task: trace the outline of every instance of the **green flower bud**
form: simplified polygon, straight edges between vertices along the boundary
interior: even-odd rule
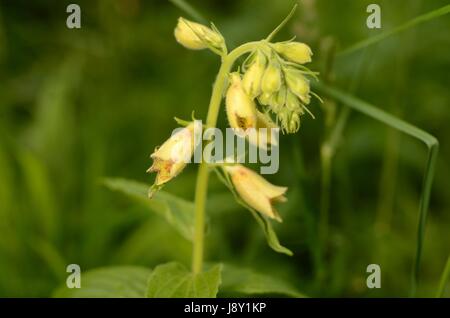
[[[249,95],[251,98],[255,98],[256,96],[260,95],[261,91],[261,84],[262,78],[264,74],[267,60],[265,56],[260,50],[255,52],[255,56],[248,69],[245,73],[242,81],[244,89]]]
[[[274,112],[275,112],[285,105],[286,101],[287,91],[287,89],[285,85],[282,85],[279,90],[275,95],[275,97],[273,100],[272,107]]]
[[[265,93],[274,93],[278,91],[282,83],[282,77],[280,66],[278,62],[273,59],[272,58],[266,69],[262,78],[261,87],[262,92]]]
[[[308,105],[310,98],[309,94],[310,92],[310,86],[309,82],[305,77],[299,70],[292,68],[286,68],[284,71],[287,84],[289,88],[293,93],[299,97],[301,101]]]
[[[288,91],[286,95],[286,106],[288,110],[292,112],[301,110],[301,106],[300,102],[296,96],[290,91]]]
[[[198,50],[204,49],[210,46],[220,49],[224,46],[224,40],[222,36],[217,32],[201,24],[190,21],[181,17],[180,17],[174,32],[175,37],[178,43],[189,49]]]
[[[282,108],[277,114],[277,117],[279,120],[281,124],[283,131],[286,130],[289,120],[289,112],[286,108]]]
[[[261,105],[268,106],[273,104],[273,99],[274,99],[276,95],[271,93],[265,93],[263,92],[260,96],[259,94],[258,100]]]
[[[300,116],[298,113],[294,112],[295,113],[292,113],[290,118],[289,121],[287,132],[290,133],[294,133],[298,131],[300,127]]]
[[[303,43],[297,42],[289,42],[285,43],[281,42],[273,44],[274,49],[283,57],[288,60],[295,63],[300,64],[304,64],[312,61],[311,60],[312,52],[309,46]]]

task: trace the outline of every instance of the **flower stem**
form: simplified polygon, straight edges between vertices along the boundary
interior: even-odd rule
[[[199,167],[196,184],[195,193],[195,213],[194,236],[193,245],[192,268],[192,272],[196,274],[202,271],[204,249],[205,215],[205,210],[207,194],[209,174],[209,168],[206,162],[202,161]],[[222,58],[222,63],[213,87],[212,95],[210,100],[206,122],[206,128],[211,128],[216,126],[217,120],[219,113],[222,97],[224,91],[226,86],[228,75],[235,61],[241,56],[253,50],[260,45],[259,42],[249,42],[238,47]]]

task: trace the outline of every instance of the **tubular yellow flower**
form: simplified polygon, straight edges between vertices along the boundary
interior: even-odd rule
[[[158,148],[150,156],[153,160],[153,164],[147,171],[148,173],[153,172],[158,172],[155,181],[154,186],[160,186],[174,178],[182,171],[189,161],[192,156],[194,149],[194,122],[189,124],[189,125],[175,133]]]
[[[273,44],[274,49],[285,58],[295,63],[300,64],[304,64],[312,61],[311,60],[312,52],[309,46],[303,43],[297,42],[289,42],[285,43],[281,42],[282,43],[277,43]]]
[[[284,195],[287,190],[287,187],[276,186],[270,183],[254,171],[241,165],[224,166],[225,171],[230,175],[232,182],[241,199],[252,208],[262,214],[280,222],[282,221],[280,216],[273,206],[273,202],[284,202],[287,200]]]
[[[220,34],[205,26],[201,24],[190,21],[181,17],[180,17],[174,32],[175,37],[178,43],[189,49],[198,50],[205,49],[209,45],[219,49],[221,48],[224,42],[223,38]]]
[[[257,119],[256,116],[256,107],[254,102],[250,96],[246,93],[243,87],[240,74],[238,73],[230,73],[230,85],[227,91],[226,96],[226,107],[227,115],[229,123],[232,128],[245,130],[249,128],[255,128]]]
[[[261,83],[262,77],[264,73],[266,64],[266,59],[263,53],[259,51],[257,51],[253,61],[248,69],[245,73],[242,80],[243,86],[245,90],[251,98],[255,98],[257,96],[261,93]]]

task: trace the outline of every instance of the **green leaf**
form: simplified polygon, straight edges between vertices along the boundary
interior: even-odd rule
[[[152,298],[212,298],[216,297],[221,280],[221,274],[222,266],[219,264],[212,267],[207,271],[195,275],[179,263],[172,262],[166,264],[160,265],[156,267],[150,276],[148,286],[147,297]]]
[[[285,254],[291,256],[293,255],[293,252],[287,248],[281,245],[278,238],[276,233],[273,228],[271,223],[268,219],[252,209],[249,209],[252,214],[256,220],[263,230],[268,244],[274,251]]]
[[[149,186],[143,183],[119,178],[108,178],[103,180],[103,183],[106,187],[112,190],[122,192],[142,204],[150,210],[163,217],[166,221],[177,229],[182,236],[189,240],[192,240],[194,229],[194,204],[186,200],[182,199],[163,191],[159,191],[155,193],[152,199],[148,198],[148,192]]]
[[[293,297],[306,297],[300,293],[297,289],[290,284],[282,280],[280,280],[275,277],[259,273],[257,273],[250,269],[239,268],[232,265],[227,264],[223,266],[223,271],[221,288],[221,292],[230,293],[235,293],[249,295],[255,295],[272,294],[283,295]]]
[[[114,267],[108,267],[96,269],[81,274],[81,288],[76,288],[70,289],[65,285],[61,287],[54,293],[53,297],[62,298],[144,298],[146,293],[146,287],[148,279],[151,273],[150,269],[144,267],[132,266],[118,266]]]

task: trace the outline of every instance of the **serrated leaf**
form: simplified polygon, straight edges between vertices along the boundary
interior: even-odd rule
[[[216,297],[221,280],[221,265],[216,265],[204,272],[195,275],[179,263],[172,262],[166,264],[160,265],[156,267],[150,276],[148,283],[147,297],[152,298],[212,298]]]
[[[108,178],[103,180],[103,183],[106,187],[112,190],[121,192],[136,200],[152,211],[163,217],[166,221],[177,229],[180,234],[188,240],[192,240],[194,228],[194,205],[192,202],[182,199],[163,191],[156,192],[151,200],[147,196],[149,186],[143,183],[119,178]]]
[[[62,298],[144,298],[146,294],[147,284],[148,279],[151,273],[150,269],[144,267],[132,266],[118,266],[114,267],[109,267],[94,269],[85,273],[81,272],[81,289],[74,288],[70,289],[65,285],[56,290],[53,297]]]
[[[221,292],[230,293],[235,293],[249,295],[257,295],[270,294],[283,295],[293,297],[306,297],[300,293],[297,289],[290,284],[273,276],[268,275],[255,272],[250,269],[241,268],[227,264],[223,266],[222,277]]]

